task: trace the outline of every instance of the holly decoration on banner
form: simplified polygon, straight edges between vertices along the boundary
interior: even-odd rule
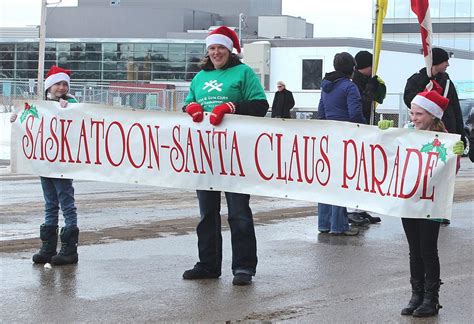
[[[420,152],[432,152],[433,150],[437,152],[442,162],[446,162],[447,153],[447,149],[446,149],[444,144],[441,143],[438,139],[439,138],[435,138],[431,143],[424,144],[420,150]]]
[[[20,118],[20,122],[22,123],[28,116],[30,114],[37,118],[39,117],[38,114],[36,107],[34,105],[30,105],[27,103],[25,103],[24,110],[21,115]]]

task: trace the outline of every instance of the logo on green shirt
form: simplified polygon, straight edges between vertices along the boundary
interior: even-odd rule
[[[203,90],[207,90],[205,89],[209,88],[207,92],[212,92],[210,91],[216,90],[220,92],[222,91],[222,87],[223,83],[217,83],[217,80],[210,80],[209,82],[205,82],[205,86],[201,89]]]

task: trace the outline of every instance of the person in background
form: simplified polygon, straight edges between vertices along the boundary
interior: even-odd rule
[[[441,48],[432,48],[432,56],[431,79],[436,81],[441,87],[443,92],[442,94],[449,99],[449,103],[448,107],[443,115],[442,121],[449,133],[460,134],[465,146],[467,140],[464,134],[464,125],[458,95],[455,87],[446,71],[449,66],[449,54]],[[430,79],[427,74],[426,68],[423,68],[414,74],[407,80],[404,92],[404,101],[408,108],[410,106],[411,102],[418,93],[423,91],[430,81]],[[445,220],[443,224],[450,224],[449,220]]]
[[[382,79],[376,75],[372,76],[373,55],[367,51],[360,51],[355,55],[356,67],[353,75],[352,80],[356,85],[361,96],[363,113],[367,123],[370,123],[371,118],[372,106],[374,101],[381,104],[385,98],[386,94],[386,86]],[[366,211],[356,209],[348,208],[348,216],[350,224],[357,225],[374,224],[381,221],[380,217],[372,216]]]
[[[277,81],[277,90],[275,94],[272,106],[272,113],[271,118],[291,118],[290,110],[295,106],[295,103],[292,92],[286,89],[286,84],[282,81]]]
[[[430,219],[402,218],[402,223],[409,247],[410,273],[410,281],[412,288],[412,295],[408,305],[400,311],[402,315],[412,315],[416,317],[427,317],[436,315],[441,307],[439,303],[439,290],[441,282],[440,277],[440,266],[437,245],[441,219]],[[411,102],[410,116],[413,127],[417,130],[423,130],[439,132],[448,132],[444,124],[441,119],[443,115],[449,108],[449,100],[441,95],[438,91],[443,91],[434,83],[435,90],[430,91],[426,90],[416,95]],[[464,152],[464,145],[462,141],[458,141],[453,148],[453,153],[459,156]],[[378,123],[379,128],[386,129],[393,125],[393,121],[389,120],[385,120]]]
[[[206,38],[207,54],[201,63],[201,70],[193,79],[190,86],[190,91],[185,101],[184,110],[191,116],[194,122],[198,123],[203,120],[205,111],[210,113],[210,124],[219,126],[226,114],[248,115],[259,117],[265,117],[269,107],[264,91],[259,80],[251,68],[241,62],[238,55],[232,53],[234,47],[240,55],[241,50],[237,34],[226,26],[221,26],[208,34]],[[233,285],[249,285],[256,272],[257,260],[257,250],[252,211],[249,205],[251,195],[229,192],[225,192],[228,210],[228,220],[231,234]],[[202,190],[197,190],[201,219],[197,227],[199,261],[192,269],[186,270],[183,274],[183,278],[188,280],[217,278],[221,276],[222,253],[221,217],[220,213],[221,195],[220,191]]]
[[[346,51],[335,55],[333,63],[335,71],[326,74],[322,82],[321,89],[322,87],[321,97],[318,108],[318,119],[342,121],[365,124],[366,120],[363,115],[361,98],[357,87],[350,79],[354,71],[355,63],[354,57]],[[337,235],[357,235],[359,230],[349,227],[347,211],[346,207],[336,206],[322,203],[318,203],[318,230],[322,233],[329,233]]]
[[[42,246],[38,253],[34,254],[32,259],[34,263],[41,264],[50,263],[54,265],[60,265],[73,264],[78,262],[78,256],[77,249],[79,234],[79,229],[77,226],[77,209],[75,204],[73,180],[71,179],[40,177],[45,204],[45,218],[44,222],[40,227],[40,238],[42,242]],[[76,99],[69,93],[70,77],[70,71],[56,66],[52,66],[48,73],[44,81],[45,93],[45,100],[58,101],[62,108],[66,108],[69,103],[77,103]],[[61,248],[57,254],[59,211],[60,207],[62,211],[65,223],[60,232]],[[17,114],[12,114],[10,120],[13,124],[17,118]]]

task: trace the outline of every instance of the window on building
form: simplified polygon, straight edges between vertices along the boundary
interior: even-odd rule
[[[431,0],[429,3],[430,12],[431,18],[439,18],[440,16],[440,0]]]
[[[390,18],[394,18],[394,1],[387,1],[387,10],[386,17],[384,17],[388,19]]]
[[[73,71],[73,80],[82,81],[90,80],[99,81],[125,81],[176,80],[191,80],[199,70],[198,63],[205,53],[205,45],[197,43],[188,44],[180,43],[101,43],[71,42],[47,42],[45,53],[45,74],[53,64]],[[31,43],[23,43],[0,44],[0,72],[10,77],[20,78],[36,78],[38,55],[38,43]]]
[[[471,50],[470,43],[470,39],[469,35],[456,35],[455,40],[455,45],[454,47],[458,49],[469,50]]]
[[[410,3],[409,1],[401,0],[403,1],[398,0],[400,1],[395,1],[394,14],[394,18],[405,18],[410,17],[410,11],[411,11],[410,7]]]
[[[318,90],[321,88],[322,74],[322,59],[302,59],[302,90]]]
[[[452,34],[439,34],[438,46],[443,47],[448,47],[453,48],[454,46],[454,35]]]
[[[472,17],[471,14],[473,9],[471,6],[472,4],[472,0],[456,0],[455,13],[455,17]]]
[[[445,1],[440,1],[440,17],[455,17],[455,0],[443,0]]]

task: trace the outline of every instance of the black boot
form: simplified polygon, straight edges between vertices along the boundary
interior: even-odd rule
[[[401,315],[412,315],[415,309],[416,309],[422,304],[424,296],[424,281],[413,278],[411,278],[410,281],[412,288],[412,295],[410,300],[407,306],[401,311]]]
[[[60,265],[73,264],[78,262],[78,258],[77,249],[78,242],[79,230],[77,226],[68,226],[62,228],[60,234],[61,244],[61,248],[59,254],[51,258],[51,263],[55,265]]]
[[[360,216],[365,219],[368,219],[370,223],[371,224],[375,224],[381,222],[381,221],[380,217],[370,215],[370,214],[366,212],[362,212]]]
[[[353,212],[355,213],[348,213],[348,222],[354,226],[364,226],[369,224],[370,223],[368,219],[365,219],[361,217],[360,213],[359,213]]]
[[[183,273],[183,279],[189,280],[202,279],[215,279],[220,277],[221,275],[221,271],[217,272],[211,271],[202,267],[197,264],[191,269],[187,270]]]
[[[58,225],[46,225],[42,224],[40,227],[40,238],[43,243],[40,250],[35,254],[33,256],[33,263],[47,263],[51,262],[51,257],[57,254],[56,249],[58,242]]]
[[[440,284],[440,280],[436,281],[425,281],[425,290],[423,302],[413,313],[413,316],[418,317],[429,317],[438,314],[439,309],[443,307],[439,303],[439,293],[438,295]]]
[[[56,248],[57,250],[58,232],[57,234],[58,229],[58,225],[48,225],[42,224],[40,227],[40,238],[42,242],[42,246],[39,252],[33,255],[33,262],[41,264],[49,263],[52,257],[57,254]]]

